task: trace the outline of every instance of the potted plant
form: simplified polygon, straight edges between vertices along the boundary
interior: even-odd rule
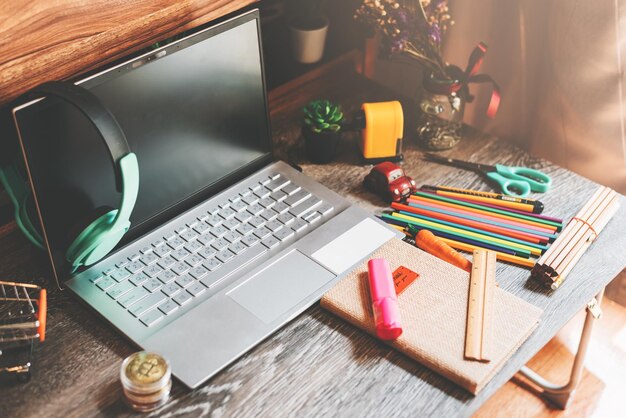
[[[323,13],[326,0],[295,0],[291,2],[292,8],[291,13],[292,17],[288,20],[292,39],[292,51],[294,59],[298,62],[305,64],[311,64],[320,61],[324,52],[326,37],[328,31],[329,21]]]
[[[330,162],[334,159],[336,152],[337,146],[341,136],[341,126],[344,116],[339,105],[333,103],[328,100],[315,100],[308,103],[303,109],[304,117],[303,133],[307,155],[312,162],[321,164]]]

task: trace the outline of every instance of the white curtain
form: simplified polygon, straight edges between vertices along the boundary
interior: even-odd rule
[[[626,194],[625,84],[624,69],[626,28],[625,19],[626,0],[449,0],[449,6],[455,22],[446,39],[445,57],[448,62],[464,66],[471,51],[479,41],[485,41],[489,47],[481,72],[489,74],[498,82],[502,90],[501,108],[495,120],[488,120],[483,113],[490,95],[487,87],[471,86],[471,90],[478,93],[476,102],[468,107],[465,122],[510,141],[537,155]]]

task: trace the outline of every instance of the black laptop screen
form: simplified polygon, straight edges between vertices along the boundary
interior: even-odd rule
[[[198,34],[167,47],[163,55],[134,61],[87,80],[82,85],[94,92],[116,117],[138,159],[140,171],[140,185],[138,198],[131,219],[134,229],[168,210],[190,201],[207,198],[239,173],[268,157],[271,150],[256,13]],[[72,107],[52,99],[46,99],[15,112],[16,117],[57,273],[60,266],[65,266],[63,259],[75,223],[99,206],[118,207],[119,195],[115,189],[114,173],[105,147],[89,123]]]

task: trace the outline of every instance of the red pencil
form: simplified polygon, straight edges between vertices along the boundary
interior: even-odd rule
[[[494,225],[448,215],[422,209],[394,202],[391,206],[395,209],[417,214],[458,224],[471,227],[490,232],[496,233],[529,242],[539,244],[547,244],[549,240],[545,237],[531,234]]]

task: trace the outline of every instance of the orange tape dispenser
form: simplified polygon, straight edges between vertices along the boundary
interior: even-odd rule
[[[404,121],[403,109],[399,101],[391,101],[390,102],[364,103],[361,109],[361,114],[355,118],[358,126],[362,129],[362,137],[360,147],[364,161],[373,164],[384,161],[399,161],[403,160],[402,148]]]

